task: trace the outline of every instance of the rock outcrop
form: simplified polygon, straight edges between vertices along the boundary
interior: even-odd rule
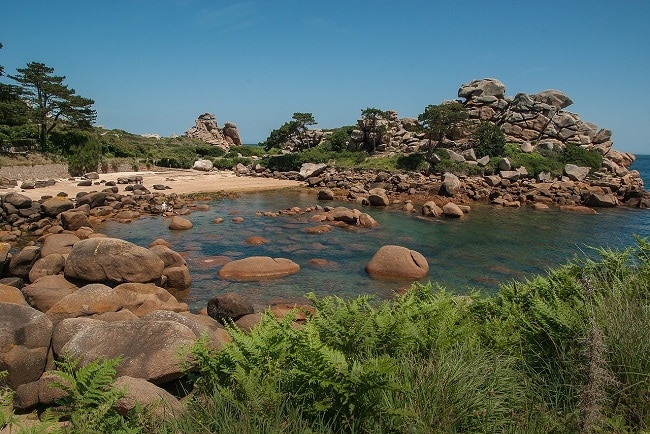
[[[232,144],[238,146],[242,144],[239,132],[237,126],[231,122],[226,122],[224,128],[219,128],[215,115],[210,113],[202,113],[195,122],[195,126],[192,127],[185,132],[185,136],[201,140],[208,144],[220,147],[227,151]]]

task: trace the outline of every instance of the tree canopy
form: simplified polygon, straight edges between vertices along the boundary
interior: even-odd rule
[[[364,130],[364,140],[369,150],[375,151],[378,144],[381,143],[383,136],[386,131],[386,125],[384,125],[382,121],[386,120],[388,116],[387,112],[373,107],[368,107],[368,108],[361,110],[361,116],[364,121],[366,127]]]
[[[292,120],[285,123],[279,128],[272,131],[266,141],[260,143],[267,151],[273,148],[291,148],[292,151],[298,151],[310,148],[318,143],[313,144],[307,132],[309,126],[317,124],[312,113],[305,113],[297,112],[292,115]]]
[[[27,68],[17,68],[17,75],[7,75],[19,84],[21,100],[25,101],[32,111],[32,117],[39,129],[39,140],[42,150],[47,150],[48,137],[52,130],[61,122],[65,122],[75,127],[82,128],[90,127],[96,119],[96,112],[92,107],[94,101],[76,94],[75,90],[63,83],[66,77],[54,75],[54,68],[38,62],[27,63]]]
[[[459,126],[470,117],[465,107],[460,102],[449,102],[438,105],[428,105],[425,109],[423,113],[418,116],[418,120],[427,137],[429,144],[428,156],[430,157],[434,150],[441,145],[445,137],[450,134],[454,127]],[[432,143],[435,138],[435,145]]]

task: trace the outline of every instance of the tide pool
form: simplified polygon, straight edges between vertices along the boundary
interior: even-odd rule
[[[409,282],[382,281],[370,279],[363,268],[382,245],[397,244],[418,251],[426,257],[430,266],[429,280],[457,293],[466,293],[473,289],[494,293],[502,282],[527,279],[566,262],[575,256],[593,255],[592,247],[620,248],[634,243],[633,235],[650,237],[650,211],[621,208],[599,210],[598,216],[561,212],[556,209],[536,211],[528,207],[514,209],[474,203],[471,212],[461,220],[427,219],[395,209],[359,208],[374,217],[380,224],[379,228],[355,230],[336,227],[330,232],[318,235],[305,233],[311,215],[268,217],[255,215],[261,211],[277,211],[295,206],[303,207],[317,205],[316,190],[284,191],[244,194],[237,198],[209,202],[210,211],[195,211],[187,217],[195,226],[189,231],[169,231],[169,220],[162,217],[146,217],[128,224],[106,223],[100,230],[110,236],[124,239],[145,247],[158,237],[171,242],[171,248],[185,256],[193,281],[191,290],[177,296],[188,303],[194,311],[205,306],[210,297],[223,292],[238,292],[260,308],[276,302],[303,302],[305,293],[314,292],[321,296],[333,294],[345,297],[368,293],[380,298],[390,297],[395,290],[409,286]],[[287,257],[302,266],[299,273],[280,279],[261,282],[232,282],[221,280],[216,273],[225,260],[239,259],[251,256]],[[253,246],[244,241],[254,235],[267,239],[269,243]],[[355,207],[349,202],[320,202],[321,205]],[[236,216],[245,219],[241,224],[231,221]],[[221,225],[211,222],[218,217],[225,219]]]

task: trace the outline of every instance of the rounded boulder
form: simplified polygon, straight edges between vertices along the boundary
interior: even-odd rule
[[[300,270],[300,266],[296,263],[286,258],[274,258],[262,256],[255,256],[229,262],[224,265],[219,271],[218,276],[224,279],[239,281],[250,281],[265,280],[279,278],[294,274]]]
[[[147,249],[121,239],[109,238],[91,238],[75,243],[66,261],[64,272],[65,278],[76,278],[91,282],[112,282],[117,283],[130,282],[143,283],[153,281],[161,277],[164,266],[163,260],[155,253]]]
[[[380,248],[373,257],[366,267],[366,271],[372,278],[389,279],[408,279],[417,280],[426,276],[429,271],[429,266],[425,257],[417,251],[409,249],[405,247],[393,245],[387,245]]]

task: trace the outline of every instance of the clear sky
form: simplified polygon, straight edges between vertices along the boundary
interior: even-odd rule
[[[559,88],[575,101],[569,110],[580,115],[581,119],[612,130],[616,149],[650,155],[650,0],[531,1],[525,0],[410,1],[300,0],[247,1],[177,0],[0,0],[0,63],[10,75],[34,60],[53,67],[79,95],[94,99],[98,125],[136,133],[183,134],[202,112],[214,113],[220,126],[229,120],[237,124],[244,143],[256,143],[265,139],[272,129],[291,119],[293,112],[311,112],[322,129],[354,124],[364,107],[398,111],[400,117],[417,116],[428,105],[456,98],[459,85],[488,76],[503,81],[508,95]]]

